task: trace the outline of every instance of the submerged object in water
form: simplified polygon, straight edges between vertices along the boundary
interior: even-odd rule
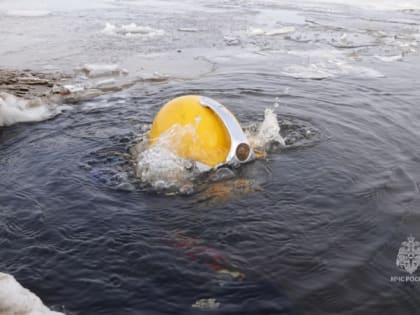
[[[250,161],[255,157],[254,153],[245,134],[236,118],[228,109],[218,102],[210,98],[196,95],[188,95],[175,98],[164,105],[155,117],[149,136],[150,145],[163,144],[170,147],[171,150],[181,157],[192,160],[200,164],[201,168],[207,169],[216,168],[223,165],[231,165],[236,166]]]

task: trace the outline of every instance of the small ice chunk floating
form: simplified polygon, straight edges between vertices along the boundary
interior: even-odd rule
[[[255,159],[255,154],[243,130],[235,116],[222,104],[210,98],[197,95],[189,95],[176,98],[168,102],[160,109],[153,122],[149,137],[149,145],[164,145],[182,158],[194,161],[199,171],[206,171],[226,165],[235,167]]]
[[[14,277],[8,274],[0,272],[0,315],[5,315],[64,315],[63,313],[57,312],[51,310],[43,304],[39,297],[27,289],[26,289],[19,284]]]
[[[43,121],[52,117],[60,112],[57,110],[52,110],[53,108],[42,102],[40,98],[35,98],[32,100],[26,100],[22,98],[15,97],[14,95],[4,92],[0,92],[0,127],[4,126],[8,126],[16,123],[25,122]]]

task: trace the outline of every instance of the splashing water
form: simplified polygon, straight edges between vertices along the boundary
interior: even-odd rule
[[[270,151],[270,147],[274,144],[279,144],[283,146],[286,144],[283,138],[280,133],[281,128],[277,118],[277,115],[273,109],[267,108],[264,113],[264,119],[262,123],[257,126],[257,128],[248,128],[245,132],[250,142],[252,147],[256,150],[266,153]]]
[[[177,153],[177,149],[186,137],[193,143],[196,141],[195,134],[200,121],[196,119],[196,125],[191,124],[183,126],[177,124],[161,135],[157,141],[153,146],[148,146],[148,134],[143,136],[140,143],[135,147],[137,165],[136,172],[141,181],[150,185],[157,190],[184,187],[188,187],[192,185],[192,180],[197,170],[195,162],[181,157]]]
[[[162,189],[167,189],[174,188],[189,184],[192,177],[191,173],[189,170],[191,164],[189,161],[178,156],[174,152],[163,146],[155,145],[140,153],[137,158],[137,176],[144,182],[149,184],[154,188],[159,190]]]

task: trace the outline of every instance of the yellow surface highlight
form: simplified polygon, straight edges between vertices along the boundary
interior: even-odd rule
[[[150,145],[161,144],[166,145],[178,155],[184,158],[194,160],[205,164],[212,167],[225,162],[231,146],[230,136],[224,124],[212,110],[200,104],[200,96],[194,95],[188,95],[176,98],[165,104],[158,113],[155,118],[149,135]]]

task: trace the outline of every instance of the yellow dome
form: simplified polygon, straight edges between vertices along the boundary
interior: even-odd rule
[[[231,147],[231,139],[229,133],[221,119],[209,108],[200,104],[200,100],[201,96],[191,95],[177,97],[165,104],[158,113],[155,118],[149,135],[150,145],[162,142],[178,155],[184,158],[197,161],[213,167],[221,163],[225,163]]]

